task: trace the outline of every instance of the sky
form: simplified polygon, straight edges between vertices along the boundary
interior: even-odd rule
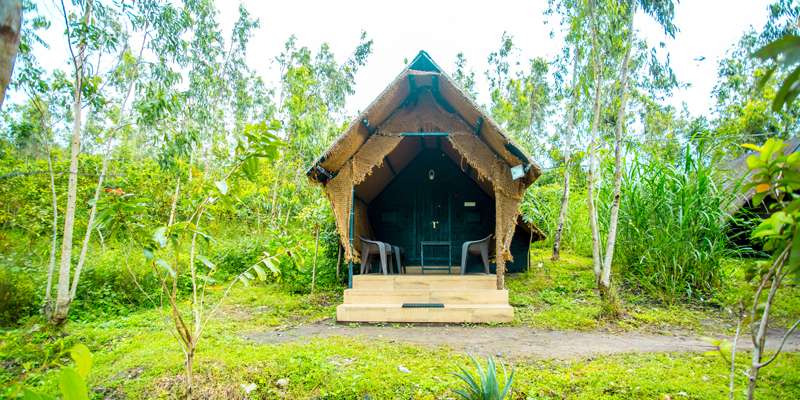
[[[476,72],[479,92],[486,93],[485,73],[488,54],[499,47],[501,34],[507,32],[514,37],[518,59],[524,63],[533,57],[542,56],[551,60],[564,45],[558,34],[551,38],[551,31],[558,31],[557,21],[544,17],[547,0],[438,1],[407,0],[402,2],[364,1],[323,1],[293,0],[289,1],[245,0],[244,4],[254,17],[260,19],[261,27],[255,32],[248,57],[248,64],[268,82],[276,82],[278,75],[274,60],[291,34],[297,35],[299,44],[315,49],[326,41],[341,62],[357,45],[362,30],[374,41],[372,54],[356,78],[356,93],[348,99],[347,112],[354,115],[368,105],[420,50],[426,50],[446,72],[453,72],[456,54],[463,51],[471,68]],[[682,0],[676,6],[675,23],[679,30],[674,40],[667,38],[655,22],[645,15],[637,15],[635,27],[653,46],[663,41],[671,58],[671,65],[679,80],[688,84],[687,88],[676,91],[668,101],[677,108],[685,105],[692,115],[707,114],[712,103],[711,93],[716,77],[717,63],[749,27],[761,28],[767,19],[767,0]],[[44,36],[52,48],[36,50],[43,65],[65,65],[64,49],[66,45],[56,1],[42,0],[42,13],[55,22]],[[228,33],[238,13],[236,1],[217,0],[221,27]]]

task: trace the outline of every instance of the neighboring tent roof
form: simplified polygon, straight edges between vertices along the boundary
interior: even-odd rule
[[[725,174],[723,185],[724,190],[729,191],[740,191],[740,185],[749,182],[753,174],[749,169],[746,161],[749,156],[757,154],[754,152],[749,152],[725,163],[722,169]],[[752,199],[755,194],[755,189],[751,188],[746,193],[737,193],[735,199],[731,204],[727,211],[729,215],[735,214]],[[800,138],[792,138],[785,141],[785,146],[782,152],[787,155],[800,149]]]
[[[498,124],[479,108],[442,70],[425,51],[420,51],[416,57],[381,94],[351,123],[347,129],[322,155],[307,172],[309,178],[323,183],[337,174],[344,165],[381,126],[385,122],[410,99],[415,99],[419,88],[428,88],[440,107],[458,118],[472,130],[497,156],[511,167],[522,165],[528,170],[522,179],[530,185],[541,173],[540,167],[523,152],[501,129]]]

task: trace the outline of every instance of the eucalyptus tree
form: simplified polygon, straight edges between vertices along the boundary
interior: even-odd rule
[[[672,23],[674,8],[672,1],[656,1],[644,0],[624,2],[590,1],[587,6],[589,19],[591,44],[591,60],[593,79],[593,95],[592,118],[590,133],[588,187],[587,205],[589,209],[592,238],[593,268],[601,296],[605,301],[605,312],[611,316],[616,316],[619,312],[615,293],[611,285],[611,274],[619,217],[622,168],[622,142],[628,126],[627,103],[630,91],[638,92],[641,81],[636,79],[638,63],[631,64],[638,58],[635,53],[645,49],[646,45],[637,40],[634,28],[634,18],[637,8],[652,16],[663,28],[666,34],[672,36],[676,33],[677,29]],[[618,73],[609,107],[616,109],[616,115],[611,117],[614,122],[614,170],[605,251],[601,250],[601,241],[595,197],[596,173],[595,160],[598,143],[598,132],[602,112],[601,99],[604,71],[604,61],[613,61]],[[628,88],[632,82],[634,87]]]
[[[103,3],[87,0],[73,9],[67,10],[66,5],[61,1],[61,10],[65,25],[65,33],[69,51],[70,61],[73,68],[72,91],[72,131],[70,141],[70,162],[66,204],[61,245],[61,249],[55,305],[51,307],[46,305],[49,320],[55,324],[61,324],[66,320],[71,302],[70,290],[73,238],[77,200],[78,179],[78,157],[81,150],[84,125],[83,120],[83,109],[85,104],[96,105],[102,102],[102,94],[99,90],[98,65],[91,65],[90,56],[112,53],[116,50],[120,40],[119,26],[116,22],[117,12]]]
[[[55,305],[46,297],[45,311],[50,321],[56,324],[63,323],[67,317],[70,303],[76,298],[81,272],[86,260],[98,210],[99,199],[114,147],[120,137],[130,135],[137,120],[141,119],[135,106],[144,76],[142,67],[155,62],[150,58],[159,49],[155,42],[163,39],[165,33],[181,32],[173,27],[178,11],[171,4],[150,0],[130,4],[87,0],[69,7],[62,2],[61,7],[74,72],[70,85],[72,89],[72,132],[70,144],[70,174],[68,184]],[[80,253],[75,268],[72,272],[72,254],[77,194],[78,154],[82,151],[91,151],[93,143],[101,144],[97,150],[102,154],[102,164],[90,206]],[[66,79],[56,72],[55,82]],[[46,292],[50,291],[49,283]]]
[[[499,50],[490,53],[487,60],[490,67],[485,73],[489,85],[490,103],[489,107],[492,117],[511,135],[523,145],[528,152],[538,158],[546,157],[545,146],[546,128],[550,108],[552,104],[551,97],[552,87],[549,74],[550,65],[548,61],[540,57],[532,59],[524,66],[518,61],[512,61],[517,49],[514,45],[512,36],[503,33]]]
[[[280,135],[285,143],[271,171],[272,198],[270,208],[270,221],[272,226],[286,226],[299,207],[305,204],[302,200],[315,193],[308,184],[302,173],[315,155],[320,153],[344,128],[345,121],[344,108],[347,97],[354,93],[356,73],[365,65],[372,50],[372,42],[363,31],[357,45],[343,63],[337,62],[329,46],[325,43],[315,52],[305,46],[299,46],[294,35],[286,41],[283,51],[275,60],[280,72],[280,86],[278,90],[277,117],[281,124]],[[301,191],[305,191],[304,196],[297,195]]]
[[[563,174],[562,193],[559,213],[555,231],[551,259],[554,261],[559,260],[561,244],[569,203],[570,189],[570,178],[572,155],[572,142],[578,133],[576,129],[581,123],[581,101],[583,93],[586,89],[586,76],[581,59],[582,53],[587,51],[586,35],[583,24],[586,18],[586,7],[582,7],[581,2],[570,1],[556,2],[551,0],[546,14],[562,13],[561,23],[566,31],[565,40],[567,44],[556,61],[557,68],[557,76],[562,76],[571,63],[570,82],[569,86],[564,86],[563,79],[556,79],[556,91],[560,100],[566,103],[564,114],[565,125],[558,132],[563,160]]]
[[[463,52],[459,52],[456,56],[455,65],[456,68],[452,78],[457,82],[464,91],[473,101],[477,101],[477,93],[475,77],[475,72],[469,68],[466,58]]]
[[[773,108],[773,101],[781,92],[779,83],[794,71],[785,64],[781,63],[774,65],[767,63],[761,58],[751,56],[760,48],[783,37],[797,36],[800,32],[800,5],[797,1],[783,0],[775,0],[768,8],[770,17],[760,30],[751,29],[744,33],[736,44],[719,63],[717,69],[717,79],[713,92],[716,101],[713,109],[715,117],[711,122],[712,128],[707,139],[712,141],[718,158],[732,157],[741,153],[745,150],[738,145],[743,142],[762,144],[768,137],[791,138],[800,134],[800,103],[788,103],[786,107]]]
[[[0,2],[0,29],[4,33],[0,43],[0,108],[1,110],[5,97],[5,93],[12,77],[15,60],[19,49],[22,23],[23,13],[23,9],[22,0],[8,0]]]

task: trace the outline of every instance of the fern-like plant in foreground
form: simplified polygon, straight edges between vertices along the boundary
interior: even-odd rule
[[[488,357],[486,369],[483,368],[478,360],[470,356],[476,370],[474,374],[463,367],[459,367],[460,372],[454,374],[464,382],[465,387],[454,391],[458,395],[465,400],[503,400],[511,391],[514,375],[513,368],[509,376],[506,372],[505,367],[500,362],[501,373],[498,377],[497,365],[492,357]]]

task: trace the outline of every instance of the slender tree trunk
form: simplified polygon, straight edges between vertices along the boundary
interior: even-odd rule
[[[50,185],[52,200],[53,218],[51,244],[49,259],[44,303],[43,308],[43,314],[48,317],[53,310],[52,297],[51,293],[53,277],[56,263],[58,235],[58,205],[54,177],[54,173],[52,159],[52,151],[48,144],[47,148],[48,154],[48,170],[50,178]]]
[[[92,233],[97,210],[97,204],[103,188],[104,179],[107,172],[111,149],[111,143],[109,139],[102,163],[101,170],[94,194],[92,204],[87,222],[87,226],[83,241],[78,261],[75,270],[70,291],[70,295],[71,301],[75,299],[78,284],[83,267],[85,262]]]
[[[729,400],[734,400],[735,369],[735,365],[736,353],[738,342],[744,317],[743,312],[743,307],[740,302],[740,309],[738,314],[736,331],[732,345],[731,356],[731,364],[729,378]]]
[[[81,145],[82,113],[81,105],[82,85],[86,44],[82,39],[78,47],[78,53],[73,60],[75,68],[75,77],[73,109],[74,119],[71,141],[70,164],[67,195],[67,205],[65,210],[64,225],[62,240],[60,266],[55,309],[49,319],[54,325],[59,325],[65,321],[68,314],[70,302],[70,277],[73,235],[77,195],[78,157]],[[88,24],[92,8],[92,0],[85,2],[84,24]]]
[[[571,140],[573,133],[575,121],[575,108],[578,101],[577,78],[577,72],[579,61],[577,44],[575,48],[571,87],[572,91],[572,98],[570,104],[570,108],[567,112],[567,126],[565,132],[566,140],[564,148],[565,155],[563,189],[560,209],[556,232],[554,237],[553,250],[551,260],[556,261],[560,259],[560,250],[564,225],[568,209],[570,189],[570,172]]]
[[[337,255],[336,274],[337,282],[339,282],[340,276],[341,263],[342,253],[343,248],[341,244],[342,243],[337,243],[337,250],[338,248]]]
[[[623,61],[620,82],[620,98],[615,131],[615,170],[614,174],[612,202],[610,210],[610,217],[608,234],[601,278],[601,293],[604,292],[608,293],[611,289],[611,272],[616,239],[620,202],[621,183],[622,171],[622,159],[621,154],[622,138],[626,124],[626,107],[629,65],[633,42],[633,21],[635,9],[630,9],[628,20],[628,42]]]
[[[785,251],[776,260],[768,276],[771,277],[771,286],[762,310],[760,319],[756,321],[756,317],[757,313],[753,313],[754,322],[757,323],[756,328],[753,334],[753,349],[751,361],[751,367],[748,373],[748,383],[747,396],[748,400],[754,399],[755,390],[760,369],[766,365],[761,362],[765,348],[771,306],[782,279],[782,268],[789,251]],[[762,284],[756,294],[754,304],[754,310],[758,310],[760,306],[760,293],[764,285]]]
[[[16,57],[19,47],[21,34],[22,12],[22,0],[6,0],[0,2],[0,32],[2,32],[2,40],[0,40],[0,109],[2,109],[6,90],[10,82],[13,72]]]
[[[496,287],[499,291],[505,289],[504,277],[505,273],[505,260],[503,257],[503,246],[499,238],[495,238],[495,242],[496,274]]]
[[[597,144],[598,127],[600,120],[600,113],[601,109],[600,104],[602,80],[600,62],[600,57],[597,38],[598,34],[594,21],[593,26],[591,30],[592,36],[592,43],[593,53],[592,62],[594,77],[594,87],[593,114],[590,132],[590,141],[588,151],[588,160],[589,166],[587,180],[587,206],[589,215],[592,238],[593,269],[597,283],[599,283],[601,271],[600,237],[597,216],[597,212],[594,201],[595,175],[595,155]],[[590,11],[593,20],[593,10],[590,6]]]
[[[187,399],[193,399],[193,370],[194,352],[194,348],[187,350],[186,356],[185,367],[186,378],[187,392]]]
[[[313,296],[315,288],[316,275],[318,255],[319,241],[319,234],[320,228],[318,223],[315,228],[315,250],[314,254],[312,272],[311,293]]]

